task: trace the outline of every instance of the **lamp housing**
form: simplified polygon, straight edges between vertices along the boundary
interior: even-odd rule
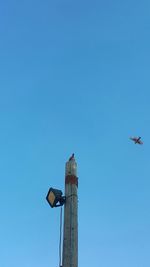
[[[64,196],[62,196],[62,191],[57,189],[55,189],[51,187],[48,192],[46,198],[46,199],[51,207],[52,208],[61,206],[65,203],[66,197]]]

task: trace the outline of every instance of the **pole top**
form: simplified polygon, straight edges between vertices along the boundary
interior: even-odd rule
[[[69,175],[77,176],[77,164],[75,160],[74,154],[74,152],[66,163],[65,170],[65,174],[66,176]]]

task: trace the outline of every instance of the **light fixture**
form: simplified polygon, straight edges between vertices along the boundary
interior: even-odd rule
[[[46,197],[46,199],[51,207],[54,208],[52,207],[57,207],[61,206],[65,203],[66,197],[64,196],[62,196],[62,191],[57,189],[51,188],[50,188]]]

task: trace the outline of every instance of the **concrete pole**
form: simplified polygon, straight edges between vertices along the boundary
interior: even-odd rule
[[[73,154],[72,156],[66,164],[65,173],[65,191],[66,201],[64,209],[64,225],[63,244],[63,267],[78,267],[78,199],[77,190],[78,186],[77,169],[77,165]]]

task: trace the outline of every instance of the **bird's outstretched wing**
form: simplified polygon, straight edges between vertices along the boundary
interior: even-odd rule
[[[140,140],[139,139],[137,143],[141,145],[144,143]]]
[[[135,137],[130,137],[131,140],[136,142],[137,140],[137,138]]]

